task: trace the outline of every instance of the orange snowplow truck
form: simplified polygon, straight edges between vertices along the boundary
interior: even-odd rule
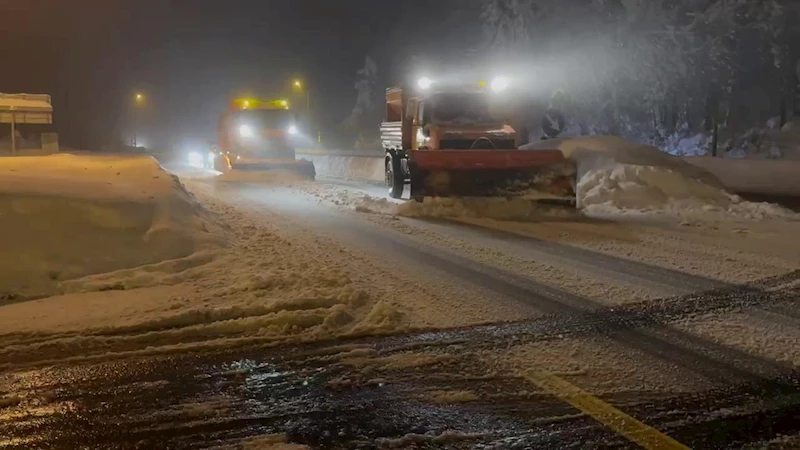
[[[314,164],[308,160],[296,160],[295,145],[296,138],[301,134],[300,126],[297,115],[289,109],[288,101],[282,100],[265,100],[246,98],[231,101],[226,112],[221,116],[218,127],[219,151],[215,158],[214,169],[224,172],[231,170],[283,170],[299,173],[312,179],[316,178]]]
[[[476,83],[471,86],[439,86],[427,79],[421,79],[417,88],[413,90],[401,87],[389,88],[386,93],[386,119],[381,126],[382,143],[385,150],[385,178],[390,198],[401,198],[406,185],[410,185],[410,198],[419,200],[427,196],[440,197],[507,197],[547,193],[546,198],[562,198],[567,201],[573,200],[574,168],[558,150],[519,150],[517,132],[502,118],[504,106],[509,97],[496,95],[495,89],[488,89],[485,83]],[[499,84],[493,81],[492,88]]]

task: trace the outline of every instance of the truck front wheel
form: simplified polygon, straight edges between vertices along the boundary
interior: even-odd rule
[[[385,163],[385,179],[388,190],[388,194],[391,198],[398,199],[402,197],[405,183],[405,177],[401,169],[400,158],[395,155],[388,154]]]

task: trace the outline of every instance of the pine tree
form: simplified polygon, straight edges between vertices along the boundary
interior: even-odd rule
[[[355,105],[351,113],[346,122],[351,128],[357,128],[362,125],[367,115],[376,109],[376,99],[375,92],[378,74],[376,62],[371,57],[367,56],[363,67],[357,71],[356,82],[354,86],[357,92]]]

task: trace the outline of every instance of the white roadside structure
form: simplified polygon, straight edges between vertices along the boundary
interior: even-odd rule
[[[11,154],[17,154],[17,128],[21,125],[53,125],[53,109],[50,95],[44,94],[10,94],[0,93],[0,124],[9,124],[11,132],[10,137],[11,144],[10,149]],[[56,133],[45,132],[41,134],[41,150],[58,151],[58,142]]]

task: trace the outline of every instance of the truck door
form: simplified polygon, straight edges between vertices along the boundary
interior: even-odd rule
[[[414,141],[417,107],[418,101],[415,99],[408,99],[404,113],[402,125],[402,140],[404,149],[416,149]]]
[[[417,108],[416,117],[414,123],[412,135],[414,139],[412,149],[418,149],[427,145],[427,132],[426,127],[429,121],[428,112],[426,112],[426,101],[421,101],[417,103]]]

